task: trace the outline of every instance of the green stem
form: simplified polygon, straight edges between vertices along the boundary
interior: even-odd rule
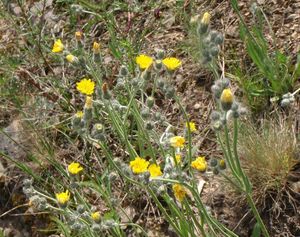
[[[265,237],[269,237],[269,234],[261,218],[259,213],[253,200],[251,195],[248,193],[246,194],[248,203],[250,205],[252,212],[253,212],[256,219],[259,224],[261,229],[262,229],[263,234]]]

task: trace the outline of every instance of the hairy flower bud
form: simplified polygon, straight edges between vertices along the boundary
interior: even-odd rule
[[[221,95],[220,100],[223,110],[226,111],[230,110],[233,103],[234,98],[232,93],[230,89],[228,88],[226,89],[224,89]]]

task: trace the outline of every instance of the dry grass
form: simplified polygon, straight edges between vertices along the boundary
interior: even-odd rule
[[[287,187],[288,178],[296,164],[300,162],[296,160],[297,148],[297,140],[293,126],[289,122],[282,120],[278,121],[262,121],[260,129],[256,129],[254,125],[242,124],[241,128],[241,132],[239,140],[239,151],[243,167],[248,175],[253,186],[253,194],[259,202],[264,200],[267,194],[273,193],[278,194]]]

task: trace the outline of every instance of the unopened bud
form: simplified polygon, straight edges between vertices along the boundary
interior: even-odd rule
[[[230,110],[233,103],[234,98],[232,93],[230,89],[228,88],[226,89],[224,89],[221,95],[220,100],[223,110],[226,111]]]
[[[154,104],[155,101],[153,97],[151,96],[147,98],[146,103],[149,108],[152,108]]]
[[[82,37],[83,37],[83,33],[80,31],[76,31],[75,33],[75,37],[77,41],[81,41]]]

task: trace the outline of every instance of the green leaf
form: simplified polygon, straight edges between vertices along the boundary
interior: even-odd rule
[[[261,228],[259,224],[260,223],[256,223],[254,227],[252,232],[251,237],[260,237],[261,235]]]

